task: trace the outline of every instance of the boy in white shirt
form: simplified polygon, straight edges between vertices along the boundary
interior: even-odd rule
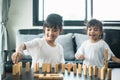
[[[48,16],[43,25],[43,29],[45,33],[45,36],[42,38],[37,38],[27,42],[25,42],[16,47],[16,52],[12,54],[12,59],[13,63],[16,63],[21,60],[22,56],[22,51],[25,50],[26,50],[29,55],[31,55],[32,59],[32,68],[34,64],[35,63],[39,63],[40,68],[41,67],[43,63],[47,63],[52,64],[53,67],[56,63],[57,64],[65,63],[63,51],[63,49],[61,45],[55,41],[59,34],[61,33],[63,24],[61,23],[63,23],[62,16],[61,16],[57,14],[51,14],[49,15]]]
[[[104,53],[105,49],[108,49],[108,60],[112,59],[111,60],[116,62],[119,63],[120,63],[120,59],[116,57],[115,56],[108,45],[101,37],[103,35],[103,31],[102,24],[99,20],[93,19],[89,21],[87,25],[87,34],[89,38],[89,40],[84,41],[80,47],[77,51],[75,55],[76,59],[78,59],[83,60],[83,64],[88,65],[94,66],[95,65],[98,67],[103,67],[104,65]]]

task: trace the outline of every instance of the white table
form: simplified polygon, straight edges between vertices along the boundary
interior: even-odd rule
[[[111,80],[120,80],[120,68],[112,68],[112,73]]]

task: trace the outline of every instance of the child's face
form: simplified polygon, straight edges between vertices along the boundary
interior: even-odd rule
[[[46,27],[44,28],[46,40],[52,42],[54,42],[56,38],[57,38],[60,33],[60,29],[56,28],[58,29],[55,29]]]
[[[100,39],[100,35],[102,35],[102,32],[98,27],[94,26],[93,27],[89,27],[87,30],[87,35],[89,36],[89,40],[90,39],[93,41],[98,41]]]

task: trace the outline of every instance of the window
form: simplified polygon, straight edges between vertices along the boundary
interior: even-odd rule
[[[92,18],[95,18],[100,20],[103,21],[104,25],[106,26],[110,25],[112,26],[116,26],[120,25],[120,18],[119,16],[120,12],[118,11],[120,6],[118,1],[120,0],[114,0],[116,1],[112,0],[51,0],[53,1],[49,0],[33,0],[33,25],[35,26],[42,25],[48,14],[52,13],[56,13],[62,15],[63,17],[64,22],[64,26],[81,26],[85,25],[84,23]],[[115,6],[110,6],[113,5]]]

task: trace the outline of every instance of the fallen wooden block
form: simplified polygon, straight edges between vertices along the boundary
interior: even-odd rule
[[[42,80],[48,80],[46,79],[53,80],[57,80],[55,79],[59,80],[57,79],[62,80],[63,80],[63,74],[46,74],[46,76],[43,75],[45,74],[34,74],[34,77],[38,78]]]

